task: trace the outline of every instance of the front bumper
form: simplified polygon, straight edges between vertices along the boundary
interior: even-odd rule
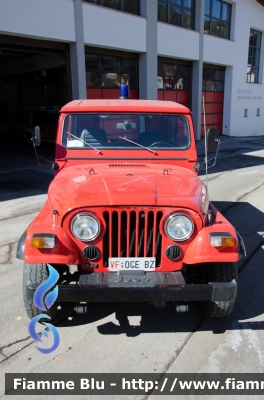
[[[57,302],[122,302],[167,301],[229,301],[235,298],[237,288],[236,281],[226,282],[215,282],[207,284],[186,284],[182,274],[179,270],[178,272],[162,273],[143,273],[141,274],[96,273],[81,275],[78,284],[58,285],[59,292]],[[29,296],[33,299],[34,293],[39,284],[28,284],[27,287]]]

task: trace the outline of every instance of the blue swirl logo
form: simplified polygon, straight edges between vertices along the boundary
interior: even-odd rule
[[[36,307],[42,310],[47,311],[55,302],[57,298],[58,294],[58,285],[51,291],[50,290],[55,284],[59,278],[59,274],[51,265],[47,264],[49,271],[49,276],[47,280],[40,285],[38,287],[35,292],[33,300]],[[53,345],[49,348],[45,349],[37,346],[35,346],[37,350],[44,354],[48,354],[52,352],[58,348],[60,341],[60,337],[57,329],[51,324],[47,322],[43,322],[50,330],[53,335],[54,340]],[[46,314],[41,314],[34,317],[30,322],[28,326],[28,330],[30,335],[35,341],[40,342],[44,342],[39,336],[36,331],[36,326],[39,320],[44,318],[47,319],[52,319]],[[48,337],[48,333],[42,328],[41,332],[43,336]]]

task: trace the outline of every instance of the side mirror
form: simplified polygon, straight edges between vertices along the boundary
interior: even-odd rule
[[[38,127],[37,125],[34,129],[34,136],[33,140],[34,140],[36,146],[40,146],[41,142],[41,138],[39,125]]]
[[[215,153],[217,152],[219,145],[219,132],[217,128],[209,128],[207,134],[207,148],[208,152]]]
[[[58,164],[54,162],[52,162],[41,156],[39,156],[37,150],[36,146],[40,146],[41,142],[41,137],[40,130],[39,126],[36,126],[34,129],[33,146],[37,161],[39,166],[40,166],[48,170],[57,170],[58,168]],[[51,168],[47,166],[40,163],[40,159],[47,163],[52,164],[52,166]]]
[[[220,140],[219,133],[218,129],[214,128],[210,128],[207,132],[206,139],[206,148],[205,163],[204,161],[202,170],[206,170],[215,166],[217,162],[220,144]],[[215,153],[214,157],[210,159],[208,159],[207,154],[207,152]]]

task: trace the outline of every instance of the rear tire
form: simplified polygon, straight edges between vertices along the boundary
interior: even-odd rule
[[[237,283],[238,278],[237,267],[236,263],[215,263],[207,265],[207,272],[208,282],[230,282],[234,279]],[[207,301],[197,302],[197,306],[204,315],[208,317],[224,317],[230,314],[234,307],[237,294],[237,290],[235,293],[234,299],[230,301]]]

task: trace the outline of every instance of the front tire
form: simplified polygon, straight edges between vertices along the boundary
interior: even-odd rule
[[[51,318],[46,321],[51,321],[55,319],[57,315],[56,303],[54,303],[50,309],[44,311],[37,308],[34,303],[31,295],[27,287],[27,285],[32,283],[36,283],[40,284],[47,280],[49,275],[47,265],[45,264],[26,264],[25,262],[23,272],[23,290],[24,304],[27,315],[31,319],[37,315],[44,314],[48,315]]]
[[[236,263],[215,263],[207,265],[207,283],[212,282],[230,282],[234,279],[237,283],[238,278],[237,267]],[[204,315],[208,317],[224,317],[230,314],[234,307],[237,294],[236,290],[233,300],[229,301],[207,301],[197,302],[197,306]]]

